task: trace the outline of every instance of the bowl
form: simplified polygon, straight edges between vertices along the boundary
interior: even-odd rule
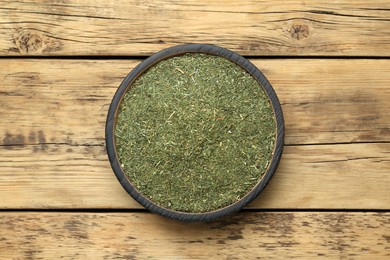
[[[108,112],[106,124],[106,145],[109,161],[118,180],[129,195],[151,212],[173,219],[186,222],[203,221],[211,221],[238,211],[258,196],[270,181],[276,170],[282,155],[284,136],[284,122],[282,110],[277,95],[269,82],[260,70],[248,60],[233,51],[214,45],[202,44],[186,44],[165,49],[149,57],[133,69],[125,78],[114,95]]]

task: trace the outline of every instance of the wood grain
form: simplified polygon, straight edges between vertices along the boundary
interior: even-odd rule
[[[0,91],[0,113],[2,121],[0,125],[0,144],[9,146],[35,144],[104,145],[105,121],[109,105],[116,90],[123,79],[139,61],[129,60],[32,60],[6,59],[0,61],[0,79],[2,79]],[[356,59],[347,60],[337,59],[254,59],[253,61],[265,74],[273,85],[279,97],[284,114],[286,127],[286,144],[352,143],[363,142],[390,142],[390,107],[388,103],[390,99],[390,60],[378,60]]]
[[[311,55],[348,56],[352,55],[365,56],[390,56],[390,3],[386,0],[374,0],[369,2],[361,0],[341,0],[336,3],[323,0],[308,1],[288,0],[279,5],[272,4],[268,1],[258,0],[231,1],[174,1],[170,0],[118,1],[89,1],[87,4],[78,0],[69,1],[2,1],[0,9],[0,55],[6,56],[35,55],[149,55],[168,46],[192,42],[217,44],[231,49],[245,55],[283,55],[292,56]]]
[[[189,224],[174,222],[146,213],[29,213],[17,213],[9,212],[0,214],[0,258],[5,259],[173,259],[260,259],[264,258],[289,259],[293,258],[302,259],[326,258],[337,259],[388,259],[390,255],[390,213],[296,213],[286,212],[280,213],[262,212],[258,213],[244,212],[230,218],[211,223],[197,223]]]
[[[289,146],[285,148],[280,165],[274,177],[263,193],[251,204],[248,208],[306,209],[390,209],[390,144],[372,143],[370,144],[350,144],[326,145]],[[103,209],[118,208],[142,208],[123,190],[111,169],[103,146],[76,146],[56,144],[32,145],[10,147],[0,146],[0,208],[7,209],[99,208]]]
[[[390,61],[384,60],[354,59],[350,60],[330,59],[254,59],[254,63],[261,68],[274,86],[280,98],[286,121],[286,146],[280,167],[269,187],[250,207],[255,208],[275,208],[390,209],[390,178],[389,150],[390,108],[387,103],[390,98]],[[2,83],[0,94],[0,113],[2,121],[0,130],[0,208],[12,209],[35,208],[140,208],[122,189],[109,166],[104,146],[104,129],[107,110],[113,94],[123,78],[139,61],[128,60],[32,60],[6,59],[0,61],[0,76]]]
[[[386,0],[363,1],[287,0],[280,5],[263,0],[224,1],[186,0],[78,1],[17,1],[5,0],[0,5],[0,183],[0,259],[236,259],[287,258],[310,259],[324,258],[339,259],[390,259],[390,58],[390,41],[390,2]],[[147,213],[121,187],[110,167],[104,145],[104,129],[107,111],[112,97],[121,81],[140,60],[134,60],[171,46],[185,43],[212,43],[258,59],[251,59],[266,75],[279,95],[286,122],[286,145],[279,168],[264,192],[242,212],[216,222],[184,224]],[[21,58],[47,56],[41,59]],[[121,56],[110,60],[105,56]]]

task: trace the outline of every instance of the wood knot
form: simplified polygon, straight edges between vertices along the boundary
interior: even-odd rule
[[[55,37],[51,37],[48,35],[43,35],[39,32],[32,30],[18,29],[15,34],[14,38],[14,43],[17,48],[12,48],[22,54],[31,54],[50,53],[59,51],[62,49],[63,45],[60,40]]]
[[[309,27],[305,24],[299,23],[301,24],[296,24],[292,25],[289,31],[292,38],[296,39],[297,40],[301,40],[305,38],[309,37]]]
[[[16,37],[15,42],[15,44],[17,48],[18,48],[20,53],[32,53],[41,52],[44,48],[44,42],[42,37],[38,32],[30,31],[23,31]]]

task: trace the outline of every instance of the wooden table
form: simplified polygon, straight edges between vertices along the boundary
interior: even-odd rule
[[[0,12],[0,259],[197,259],[314,258],[321,257],[337,258],[390,259],[390,4],[389,0],[289,1],[278,2],[249,0],[235,1],[148,0],[138,1],[1,1]],[[286,127],[285,147],[280,167],[264,193],[242,212],[216,222],[188,224],[171,221],[147,212],[127,195],[114,176],[106,155],[104,136],[106,115],[112,96],[127,73],[148,55],[170,46],[189,42],[218,44],[246,56],[265,73],[278,94],[284,111]]]

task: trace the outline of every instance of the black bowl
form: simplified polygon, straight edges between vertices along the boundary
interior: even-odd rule
[[[259,69],[246,59],[234,52],[214,45],[198,44],[187,44],[166,49],[159,52],[146,59],[130,72],[120,85],[113,98],[109,109],[106,124],[106,145],[109,159],[113,170],[116,176],[123,187],[133,198],[150,211],[172,219],[189,222],[198,221],[211,221],[238,211],[258,196],[260,192],[264,189],[274,174],[281,158],[284,140],[284,121],[281,107],[276,94],[270,83]],[[116,120],[118,109],[124,95],[137,78],[157,63],[165,59],[185,54],[186,53],[201,53],[214,55],[223,57],[239,65],[256,79],[267,95],[273,108],[277,128],[276,139],[272,159],[262,177],[252,190],[238,201],[225,207],[210,212],[196,213],[181,212],[162,207],[156,204],[138,191],[127,177],[122,168],[118,159],[114,135]]]

